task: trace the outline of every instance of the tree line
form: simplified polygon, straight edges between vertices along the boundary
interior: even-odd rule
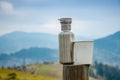
[[[89,74],[91,74],[89,75],[97,79],[104,80],[120,80],[120,70],[118,66],[113,66],[106,64],[95,62],[94,65],[93,64],[90,68]]]

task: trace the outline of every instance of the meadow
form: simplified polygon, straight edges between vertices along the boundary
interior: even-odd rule
[[[62,80],[62,65],[54,64],[35,64],[33,65],[29,65],[26,67],[26,71],[20,71],[12,69],[2,69],[1,67],[0,72],[0,80]],[[89,80],[96,80],[93,78],[91,76]]]
[[[27,70],[27,72],[20,71],[12,69],[0,69],[0,80],[60,80],[60,78],[54,77],[53,76],[52,72],[51,74],[50,72],[49,74],[49,69],[47,69],[48,67],[46,65],[44,66],[45,65],[41,66],[41,70],[36,73],[31,73],[33,70],[34,69],[29,67],[29,69],[30,71]],[[52,71],[53,70],[54,73],[54,70],[53,69],[50,69],[50,71]],[[35,69],[35,66],[31,66],[34,67]],[[50,74],[52,75],[49,75]]]

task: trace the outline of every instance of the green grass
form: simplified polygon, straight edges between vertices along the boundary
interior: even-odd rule
[[[33,65],[28,65],[27,67],[27,71],[25,72],[15,70],[9,69],[0,69],[0,80],[6,80],[7,77],[8,79],[8,74],[13,73],[15,73],[16,74],[18,79],[21,80],[62,80],[62,65],[58,64],[35,64]],[[89,77],[89,80],[97,80],[91,77]],[[16,78],[15,80],[17,80]]]
[[[62,80],[62,68],[63,68],[61,64],[37,64],[33,65],[30,65],[26,68],[29,70],[33,69],[36,70],[36,74],[47,76],[56,78],[60,80]],[[97,80],[91,77],[89,77],[89,80]],[[97,72],[95,71],[97,70],[93,69],[95,73]]]
[[[0,69],[0,80],[59,80],[59,79],[51,77],[41,75],[35,74],[34,75],[26,72],[23,72],[10,69]],[[16,78],[17,79],[7,79],[10,77],[7,75],[12,73],[15,73],[17,75]]]
[[[29,65],[27,68],[28,71],[33,70],[35,70],[35,73],[40,75],[52,77],[61,79],[62,77],[62,66],[57,64],[36,64],[34,65]]]

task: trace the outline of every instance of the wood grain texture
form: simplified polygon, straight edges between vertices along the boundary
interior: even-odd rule
[[[88,74],[89,70],[89,65],[63,65],[63,80],[88,80],[89,78]]]

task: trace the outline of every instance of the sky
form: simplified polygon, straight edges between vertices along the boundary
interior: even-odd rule
[[[40,32],[53,34],[57,35],[61,32],[60,23],[58,20],[60,18],[72,18],[72,22],[71,26],[72,28],[72,32],[76,35],[85,36],[83,37],[97,38],[104,37],[108,35],[112,34],[118,31],[120,31],[120,0],[0,0],[0,35],[5,35],[3,34],[9,33],[15,31],[34,32]]]

